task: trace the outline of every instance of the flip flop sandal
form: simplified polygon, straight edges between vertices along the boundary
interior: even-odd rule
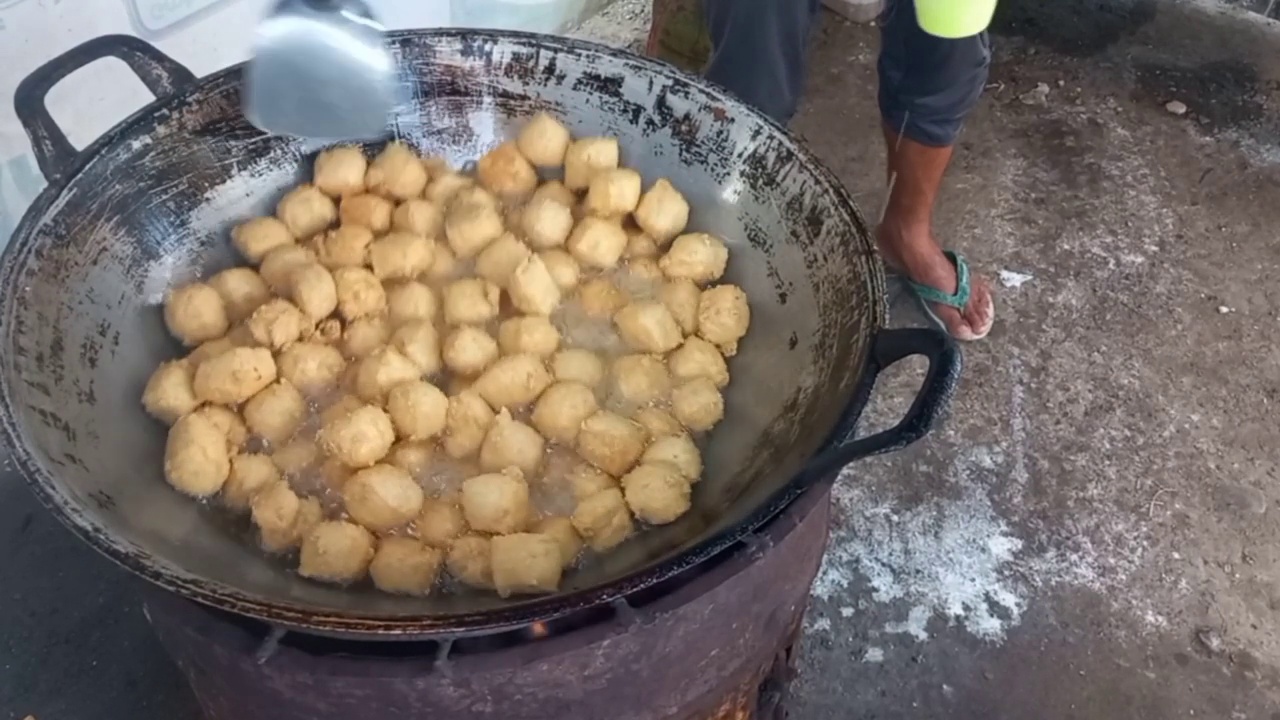
[[[967,305],[971,292],[969,267],[961,255],[952,251],[944,251],[944,254],[956,269],[957,275],[956,292],[949,294],[932,287],[915,282],[903,276],[905,282],[917,299],[926,316],[941,329],[947,330],[945,323],[934,312],[933,305],[941,305],[961,310]],[[990,326],[980,334],[976,334],[971,340],[980,340],[990,332]]]

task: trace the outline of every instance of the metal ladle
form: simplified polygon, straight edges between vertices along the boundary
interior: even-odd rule
[[[389,114],[395,105],[397,82],[396,63],[384,39],[385,30],[363,0],[278,0],[257,28],[252,58],[247,65],[242,102],[246,118],[255,126],[270,133],[327,140],[372,140],[385,134]]]

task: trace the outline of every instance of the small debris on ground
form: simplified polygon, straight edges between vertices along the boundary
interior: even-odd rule
[[[1209,654],[1214,655],[1221,654],[1225,647],[1224,641],[1219,633],[1215,630],[1211,628],[1201,628],[1196,631],[1195,635],[1196,639],[1200,644]]]
[[[1031,275],[1008,270],[999,270],[999,278],[1002,285],[1007,288],[1017,288],[1034,278]]]
[[[1189,108],[1182,102],[1177,100],[1173,100],[1166,103],[1165,108],[1168,112],[1174,115],[1179,116],[1185,115]]]
[[[1050,88],[1048,84],[1042,82],[1037,84],[1036,87],[1020,95],[1019,99],[1023,104],[1045,106],[1047,103],[1048,96],[1050,92]]]
[[[1230,307],[1223,305],[1217,306],[1217,312],[1220,314],[1227,314],[1233,311]]]

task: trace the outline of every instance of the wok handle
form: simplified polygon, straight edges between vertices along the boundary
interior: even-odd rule
[[[850,407],[853,413],[860,412],[880,372],[894,363],[914,355],[922,355],[928,359],[929,365],[922,387],[902,420],[893,427],[861,439],[854,439],[857,417],[847,416],[841,418],[829,446],[809,461],[796,479],[795,490],[801,491],[832,481],[841,468],[856,460],[902,448],[926,436],[946,412],[959,381],[963,364],[962,354],[956,342],[943,331],[923,328],[883,329],[874,338],[861,390]]]
[[[14,96],[15,112],[30,140],[37,163],[45,178],[52,184],[60,181],[73,166],[79,153],[50,114],[46,102],[48,94],[57,83],[72,73],[98,60],[113,57],[123,61],[157,98],[163,98],[183,87],[194,83],[196,79],[191,71],[148,43],[136,37],[118,34],[101,36],[85,42],[50,60],[35,70],[19,83]]]

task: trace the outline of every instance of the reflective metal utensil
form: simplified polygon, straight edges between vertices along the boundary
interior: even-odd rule
[[[356,140],[373,139],[384,135],[388,117],[394,106],[397,82],[396,65],[384,38],[384,30],[363,0],[278,0],[257,29],[252,58],[247,65],[243,101],[244,116],[255,126],[270,133],[328,140],[347,139]]]

